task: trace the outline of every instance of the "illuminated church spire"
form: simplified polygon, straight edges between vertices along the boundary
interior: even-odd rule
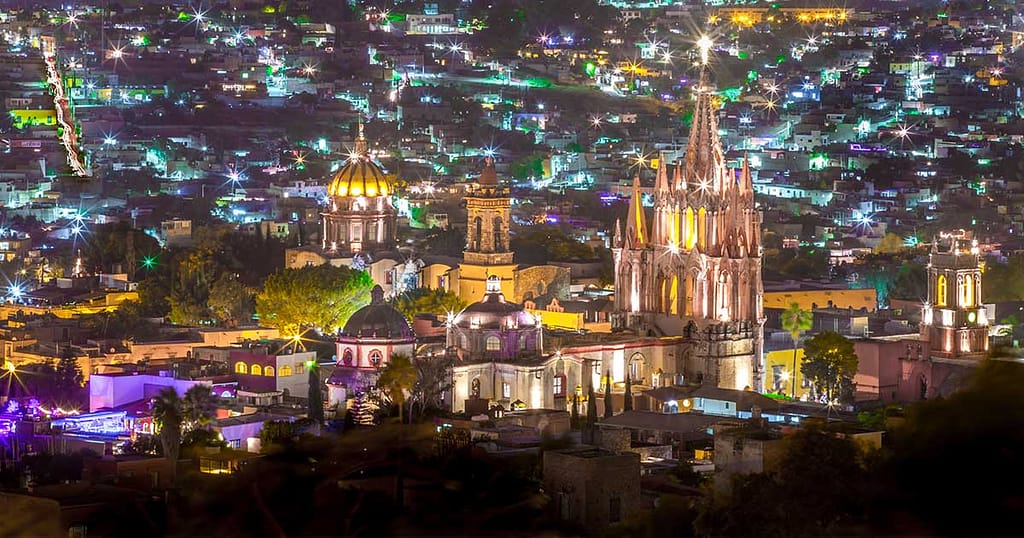
[[[697,87],[691,129],[685,156],[684,180],[698,184],[702,190],[722,191],[727,171],[721,142],[718,134],[717,105],[713,90],[707,76],[707,56],[711,45],[709,39],[703,37],[699,43],[703,63]]]
[[[630,201],[630,210],[627,218],[625,242],[627,246],[634,248],[641,247],[647,243],[648,238],[645,214],[642,201],[642,194],[640,190],[640,175],[636,174],[633,181],[633,190],[632,197]]]

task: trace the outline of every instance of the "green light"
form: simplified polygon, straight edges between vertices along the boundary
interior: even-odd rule
[[[305,362],[306,367],[311,369],[315,367],[316,366],[316,362],[312,360],[310,360]]]
[[[593,77],[596,73],[596,65],[592,62],[587,62],[585,65],[585,72],[588,77]]]
[[[155,268],[158,264],[157,258],[154,254],[150,256],[145,256],[141,262],[143,267],[147,269],[151,269]]]

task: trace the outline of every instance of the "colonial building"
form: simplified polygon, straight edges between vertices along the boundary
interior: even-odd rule
[[[923,307],[919,335],[855,339],[855,349],[859,359],[858,372],[854,380],[859,398],[887,401],[913,401],[937,397],[947,397],[967,384],[973,371],[988,356],[989,346],[990,314],[981,301],[982,277],[980,253],[976,241],[966,232],[960,230],[952,233],[942,233],[934,242],[929,256],[928,273],[928,298]]]
[[[487,402],[483,409],[494,404],[501,405],[504,409],[523,408],[566,409],[569,399],[584,382],[582,360],[559,354],[545,354],[543,350],[542,329],[538,321],[519,304],[508,302],[502,292],[501,278],[492,274],[486,281],[487,288],[481,300],[468,306],[451,321],[447,333],[447,348],[457,354],[459,359],[453,369],[453,385],[451,407],[454,412],[466,411],[475,402]]]
[[[617,225],[614,241],[615,285],[616,291],[612,328],[635,331],[640,336],[683,336],[683,372],[690,379],[729,388],[761,388],[763,321],[760,239],[760,215],[755,206],[750,170],[745,159],[739,174],[727,167],[719,138],[712,90],[703,71],[700,78],[689,142],[683,163],[676,163],[671,181],[668,164],[663,161],[658,168],[654,188],[654,210],[650,225],[642,201],[639,176],[635,177],[631,205],[624,230]]]
[[[343,409],[347,400],[355,394],[376,384],[379,369],[388,365],[395,354],[402,354],[412,359],[415,347],[415,336],[405,316],[384,301],[384,289],[376,285],[371,292],[371,303],[357,311],[351,316],[337,338],[336,347],[336,367],[327,383],[329,405]]]
[[[366,251],[387,250],[394,248],[396,241],[396,213],[391,197],[394,192],[393,184],[381,167],[370,157],[361,122],[355,148],[347,163],[337,172],[328,186],[329,208],[322,214],[323,222],[321,249],[332,255],[354,254]]]
[[[981,268],[977,241],[967,238],[963,231],[953,234],[944,234],[934,242],[929,258],[928,271],[929,301],[923,306],[921,330],[922,339],[930,342],[931,356],[946,359],[979,359],[987,355],[989,324],[985,307],[981,303]]]

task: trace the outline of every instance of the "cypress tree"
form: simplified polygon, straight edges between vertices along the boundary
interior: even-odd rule
[[[604,418],[609,418],[613,416],[612,398],[611,394],[612,390],[610,371],[606,371],[606,380],[604,398]]]
[[[624,404],[623,411],[633,411],[633,404],[631,390],[631,377],[627,374],[625,382],[624,395]]]
[[[571,419],[571,428],[575,429],[579,429],[580,425],[579,404],[579,396],[574,392],[572,396]]]
[[[593,386],[591,381],[588,387],[587,421],[588,426],[593,427],[597,422],[597,410],[596,397]]]

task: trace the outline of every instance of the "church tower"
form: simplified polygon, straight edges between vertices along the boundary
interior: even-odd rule
[[[481,297],[487,290],[488,277],[495,276],[501,279],[501,292],[510,297],[514,297],[515,265],[509,243],[510,210],[511,200],[508,188],[500,185],[492,158],[487,158],[484,168],[479,176],[477,189],[466,197],[468,218],[464,259],[459,268],[459,295],[464,298]]]
[[[989,324],[985,307],[981,303],[981,266],[977,241],[970,239],[964,230],[953,233],[943,233],[934,243],[929,257],[928,272],[928,301],[923,308],[921,329],[922,338],[930,341],[931,357],[945,359],[980,359],[985,357],[989,347],[988,336]]]
[[[693,121],[684,160],[671,167],[661,159],[653,190],[653,218],[649,227],[642,202],[638,178],[634,178],[633,197],[624,230],[617,228],[613,248],[615,268],[615,305],[612,327],[632,330],[647,336],[684,336],[685,346],[678,370],[688,379],[727,388],[761,388],[763,322],[760,239],[761,217],[754,204],[751,174],[746,158],[738,172],[727,167],[717,127],[717,110],[714,94],[703,68],[696,91]],[[702,46],[705,64],[708,49]]]

